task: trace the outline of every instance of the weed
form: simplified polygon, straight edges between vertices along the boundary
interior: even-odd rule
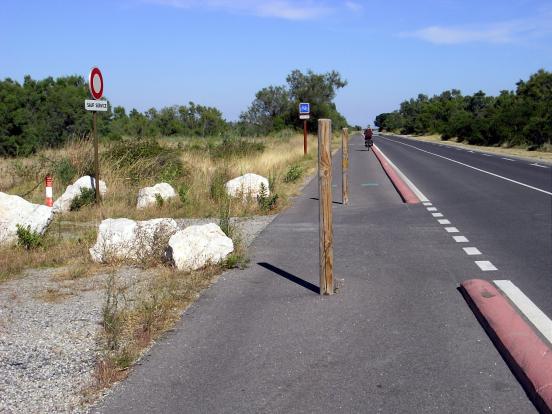
[[[219,226],[226,235],[231,238],[233,233],[233,227],[230,221],[230,199],[226,198],[225,202],[223,202],[220,209],[219,220]]]
[[[269,191],[272,193],[276,193],[276,189],[277,175],[274,169],[270,171],[268,177],[269,187]]]
[[[160,208],[163,206],[164,202],[164,200],[160,193],[156,193],[155,196],[156,205]]]
[[[122,312],[119,308],[119,299],[120,293],[117,288],[114,273],[112,273],[109,277],[107,282],[105,303],[102,308],[102,326],[104,331],[107,349],[112,350],[117,350],[119,347],[120,337],[122,332],[123,326]]]
[[[65,186],[72,182],[73,178],[77,175],[77,170],[75,166],[71,162],[68,158],[62,158],[56,165],[55,163],[54,171],[57,179]]]
[[[218,202],[224,201],[228,197],[226,191],[225,184],[229,179],[229,172],[224,168],[222,169],[217,169],[213,175],[211,179],[210,190],[210,196],[213,201]]]
[[[81,208],[85,206],[94,204],[96,200],[96,194],[94,188],[90,188],[82,187],[80,190],[80,194],[71,200],[70,209],[72,211],[77,211],[81,209]]]
[[[34,297],[41,300],[47,303],[59,303],[68,297],[74,294],[70,292],[64,292],[58,289],[52,288],[47,288],[47,289]]]
[[[16,224],[17,229],[18,245],[22,246],[28,250],[35,249],[42,246],[44,241],[43,236],[39,233],[33,230],[31,230],[30,226],[24,227],[18,224]]]
[[[224,138],[221,144],[214,146],[210,148],[210,153],[213,158],[222,158],[245,157],[257,154],[264,152],[265,148],[264,143],[251,140],[231,138]]]
[[[182,204],[186,204],[189,200],[189,187],[185,184],[181,184],[178,188],[178,195],[180,200]]]
[[[266,186],[261,182],[261,186],[257,200],[261,211],[267,212],[276,208],[277,201],[279,197],[278,194],[269,195]]]
[[[304,171],[302,167],[298,164],[294,164],[289,167],[284,176],[284,182],[289,183],[293,183],[297,181],[302,176]]]

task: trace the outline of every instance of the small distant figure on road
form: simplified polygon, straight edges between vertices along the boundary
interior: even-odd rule
[[[372,138],[373,136],[373,132],[369,124],[368,126],[364,131],[365,145],[368,149],[373,146],[373,142]]]

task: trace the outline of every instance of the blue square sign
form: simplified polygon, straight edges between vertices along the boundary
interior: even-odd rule
[[[310,112],[310,103],[300,103],[299,106],[299,113],[302,114],[309,114]]]

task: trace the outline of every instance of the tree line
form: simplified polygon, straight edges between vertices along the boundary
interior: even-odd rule
[[[176,105],[158,109],[152,108],[143,112],[133,109],[128,112],[121,106],[112,107],[108,100],[108,111],[98,116],[98,132],[102,139],[118,140],[125,137],[195,136],[202,137],[227,135],[256,136],[269,134],[287,128],[298,128],[303,126],[298,119],[298,106],[300,102],[310,102],[312,111],[308,126],[312,130],[316,129],[314,123],[318,118],[331,118],[335,128],[346,127],[347,121],[337,110],[333,101],[337,90],[348,85],[335,70],[324,74],[294,70],[286,78],[287,85],[265,87],[257,92],[253,101],[236,122],[229,122],[224,119],[221,111],[214,107],[205,106],[190,102],[186,105]],[[41,148],[61,146],[69,140],[89,136],[92,125],[92,113],[84,109],[84,100],[89,98],[88,85],[82,76],[68,76],[55,79],[51,77],[41,80],[35,80],[26,75],[22,84],[8,78],[0,82],[0,156],[27,156]]]
[[[417,98],[401,102],[399,110],[378,115],[375,120],[375,125],[383,131],[399,132],[405,134],[441,134],[443,140],[454,138],[471,144],[491,146],[495,145],[518,146],[525,146],[532,150],[552,143],[552,73],[541,69],[535,73],[526,81],[520,80],[516,85],[516,91],[503,90],[498,96],[487,96],[482,90],[471,95],[463,96],[459,90],[455,89],[443,92],[430,98],[426,95],[420,93]]]

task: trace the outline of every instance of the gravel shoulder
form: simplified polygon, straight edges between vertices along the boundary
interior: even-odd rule
[[[61,280],[57,276],[65,269],[34,269],[27,271],[23,277],[0,285],[0,413],[48,413],[85,412],[87,408],[83,401],[83,391],[92,384],[95,365],[101,351],[98,341],[102,307],[105,299],[105,290],[108,278],[114,272],[118,283],[125,291],[125,298],[130,302],[143,283],[151,277],[153,270],[125,267],[120,267],[85,278],[73,280]],[[249,218],[233,218],[232,222],[240,231],[244,244],[249,245],[276,216],[257,216]],[[182,219],[177,221],[181,229],[193,224],[203,224],[217,220],[211,219]]]

